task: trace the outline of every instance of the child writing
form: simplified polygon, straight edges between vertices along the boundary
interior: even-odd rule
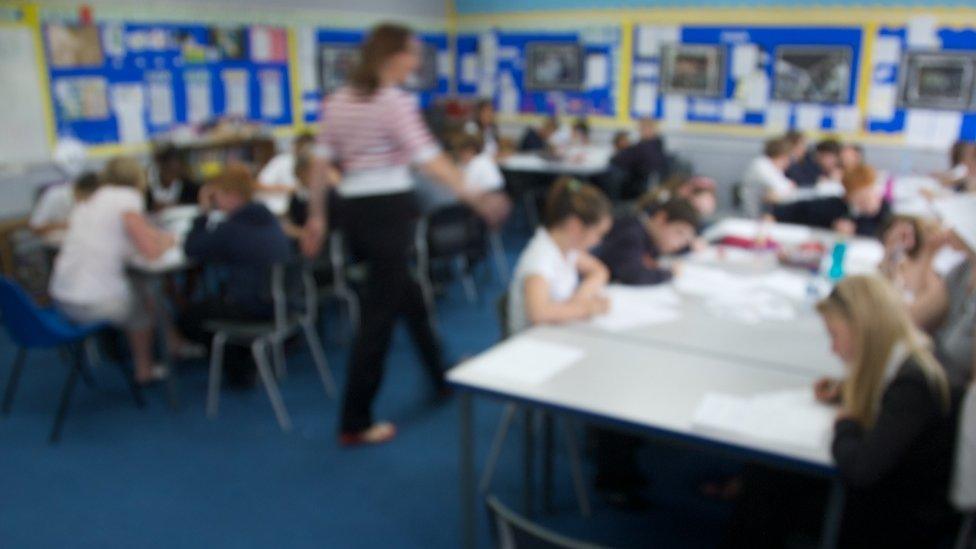
[[[72,209],[76,204],[84,201],[94,193],[100,183],[98,175],[92,172],[84,172],[71,185],[65,184],[55,186],[45,190],[31,214],[29,221],[29,226],[37,235],[44,236],[56,235],[67,229],[68,223]]]
[[[611,205],[603,193],[592,185],[568,178],[562,178],[554,184],[547,198],[543,227],[539,228],[520,257],[516,267],[508,302],[509,332],[516,333],[534,325],[543,324],[556,324],[589,318],[608,311],[608,301],[600,293],[609,279],[609,272],[605,266],[587,251],[598,244],[611,227]]]
[[[844,173],[842,177],[844,196],[819,198],[778,205],[773,210],[773,215],[778,221],[831,229],[844,235],[876,236],[891,213],[890,205],[884,200],[883,191],[877,184],[877,173],[871,166],[861,165]]]

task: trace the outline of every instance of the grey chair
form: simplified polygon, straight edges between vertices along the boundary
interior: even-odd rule
[[[477,301],[478,294],[472,271],[473,263],[486,256],[489,248],[489,233],[483,221],[478,218],[469,207],[459,204],[452,204],[438,209],[423,217],[417,225],[415,237],[415,246],[418,276],[427,305],[433,315],[434,310],[433,285],[431,278],[431,270],[435,262],[452,262],[460,275],[462,283],[467,299],[471,302]]]
[[[495,542],[495,546],[500,549],[606,549],[601,546],[570,538],[547,529],[517,514],[503,504],[493,496],[488,496],[486,500],[486,505],[489,516],[489,526]]]
[[[291,290],[298,290],[301,295],[291,301],[286,286],[286,273],[295,272],[296,266],[277,264],[271,268],[270,278],[271,294],[273,305],[273,318],[266,321],[213,321],[205,323],[205,329],[213,334],[208,388],[207,415],[214,420],[218,412],[223,356],[225,345],[237,345],[249,347],[253,355],[259,376],[271,402],[277,420],[281,428],[286,431],[291,430],[291,421],[277,385],[276,377],[283,377],[285,370],[283,344],[287,338],[300,331],[304,336],[328,397],[335,398],[336,386],[316,330],[316,318],[318,303],[315,283],[310,269],[303,265],[297,267],[298,283],[291,285]],[[275,367],[269,362],[267,354],[269,349],[273,350]]]
[[[968,514],[964,515],[961,527],[955,544],[953,549],[976,549],[976,511],[970,511]]]
[[[341,312],[345,314],[345,319],[348,330],[348,338],[341,336],[341,341],[346,342],[352,338],[356,332],[360,321],[360,303],[357,295],[350,285],[347,274],[348,266],[348,254],[343,234],[337,230],[330,234],[326,248],[315,270],[318,297],[321,302],[334,299],[339,303]]]

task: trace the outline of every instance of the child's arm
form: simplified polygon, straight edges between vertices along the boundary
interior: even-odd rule
[[[526,312],[529,322],[533,325],[558,324],[586,319],[605,310],[605,303],[599,299],[582,294],[583,289],[582,285],[569,301],[563,302],[556,302],[551,299],[549,293],[549,285],[545,278],[540,275],[532,275],[526,278],[524,286]]]
[[[577,264],[578,269],[583,278],[575,295],[579,295],[583,298],[592,298],[598,296],[600,292],[607,284],[610,278],[610,273],[608,268],[598,259],[592,255],[584,252],[580,254]]]
[[[123,220],[126,231],[139,253],[151,261],[157,259],[175,244],[175,238],[170,234],[156,228],[141,214],[133,212],[123,214]]]

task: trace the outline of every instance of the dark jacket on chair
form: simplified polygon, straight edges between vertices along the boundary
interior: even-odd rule
[[[876,236],[887,218],[891,215],[891,209],[888,203],[884,202],[878,213],[872,216],[854,215],[844,198],[836,197],[826,197],[778,205],[773,208],[773,215],[779,222],[798,224],[830,229],[838,219],[851,219],[857,225],[856,234],[863,236]]]
[[[954,452],[958,395],[953,398],[949,410],[945,410],[935,388],[931,387],[916,360],[910,356],[903,363],[883,393],[877,420],[869,430],[850,418],[836,422],[832,450],[838,473],[847,489],[841,544],[845,547],[939,547],[943,535],[951,535],[954,519],[947,496]]]
[[[652,174],[656,173],[662,176],[667,169],[667,158],[665,153],[663,140],[658,137],[642,140],[618,152],[611,158],[610,163],[625,172],[630,181],[639,183],[643,188]]]
[[[206,216],[196,218],[183,246],[187,257],[201,263],[213,263],[226,269],[226,279],[224,299],[229,303],[249,309],[257,313],[270,310],[270,282],[268,275],[271,265],[288,262],[292,254],[289,241],[278,220],[263,204],[251,202],[229,215],[227,219],[211,227]]]
[[[628,285],[651,285],[669,281],[672,277],[672,271],[656,266],[660,253],[652,239],[645,229],[641,214],[618,218],[611,229],[594,253],[610,270],[612,281]]]

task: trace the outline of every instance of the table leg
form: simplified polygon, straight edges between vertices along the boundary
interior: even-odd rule
[[[461,524],[462,546],[468,549],[476,548],[476,496],[474,462],[473,413],[472,395],[465,391],[460,391],[459,398],[460,410],[459,414],[460,420],[460,468]]]
[[[843,511],[845,497],[843,485],[839,479],[832,479],[829,497],[824,520],[821,538],[821,547],[825,549],[833,549],[837,547]]]
[[[543,420],[543,507],[545,512],[549,513],[553,513],[553,483],[554,461],[554,419],[552,415],[544,412]]]
[[[523,485],[524,513],[529,518],[534,517],[534,502],[535,498],[534,489],[534,477],[535,445],[534,434],[534,410],[526,405],[524,412],[524,440]]]

